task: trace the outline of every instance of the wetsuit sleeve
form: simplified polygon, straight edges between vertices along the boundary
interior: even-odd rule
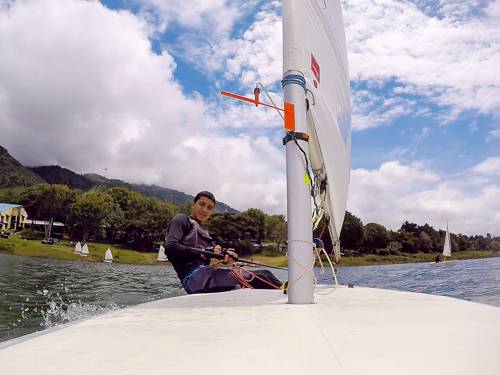
[[[192,227],[187,216],[179,214],[174,217],[168,225],[165,243],[165,248],[167,256],[170,259],[180,261],[188,261],[193,259],[194,252],[193,252],[187,247],[181,244],[181,242],[186,235],[192,230]]]

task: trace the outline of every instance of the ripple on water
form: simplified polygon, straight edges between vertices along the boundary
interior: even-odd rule
[[[6,340],[49,327],[93,316],[127,306],[162,298],[185,294],[181,288],[173,268],[169,265],[145,266],[66,261],[5,255],[0,254],[0,341]],[[362,286],[427,293],[453,297],[500,306],[500,258],[460,261],[453,265],[439,266],[424,263],[381,266],[343,267],[339,269],[338,279],[341,284],[351,283]],[[317,268],[316,273],[319,283],[332,283],[332,273],[327,268],[322,276]],[[282,279],[286,279],[286,272],[274,271]]]

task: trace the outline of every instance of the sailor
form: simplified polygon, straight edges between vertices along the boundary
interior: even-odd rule
[[[205,250],[212,247],[213,241],[209,233],[203,226],[213,212],[216,201],[214,195],[207,191],[201,191],[196,195],[192,204],[191,215],[179,214],[174,217],[168,225],[165,243],[165,248],[168,258],[171,262],[187,294],[219,292],[231,290],[243,287],[249,287],[265,289],[279,288],[282,284],[272,273],[266,270],[252,271],[247,279],[241,272],[236,272],[230,268],[219,268],[210,266],[210,254]],[[213,249],[214,258],[219,254],[223,254],[225,263],[231,263],[239,257],[234,251],[224,251],[218,244]]]

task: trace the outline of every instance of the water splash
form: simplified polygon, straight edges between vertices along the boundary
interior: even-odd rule
[[[20,296],[22,300],[9,306],[9,311],[13,313],[17,313],[17,317],[13,321],[9,323],[10,328],[16,328],[23,325],[26,322],[32,322],[36,321],[40,328],[48,328],[74,321],[88,318],[118,309],[121,307],[114,302],[110,302],[105,305],[85,302],[81,300],[81,296],[76,297],[72,295],[70,288],[66,285],[61,284],[60,287],[61,292],[52,292],[46,288],[40,289],[36,291],[37,298],[24,297]]]
[[[66,303],[61,301],[50,301],[46,310],[42,310],[41,313],[43,321],[40,325],[47,328],[74,321],[84,319],[119,309],[119,307],[116,303],[112,302],[105,306],[100,306],[95,304],[85,303],[79,301]]]

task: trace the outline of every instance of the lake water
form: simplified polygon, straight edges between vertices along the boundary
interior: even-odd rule
[[[54,260],[50,259],[12,256],[0,254],[0,342],[59,324],[84,318],[127,306],[157,299],[176,296],[185,294],[180,285],[172,267],[168,265],[148,266],[126,265]],[[411,264],[380,266],[350,267],[340,267],[338,277],[341,284],[352,283],[356,285],[426,293],[450,296],[462,299],[500,306],[500,258],[463,261],[451,264],[434,265],[428,264]],[[331,273],[327,269],[323,275],[316,271],[320,283],[331,283]],[[273,271],[284,280],[287,272]]]

